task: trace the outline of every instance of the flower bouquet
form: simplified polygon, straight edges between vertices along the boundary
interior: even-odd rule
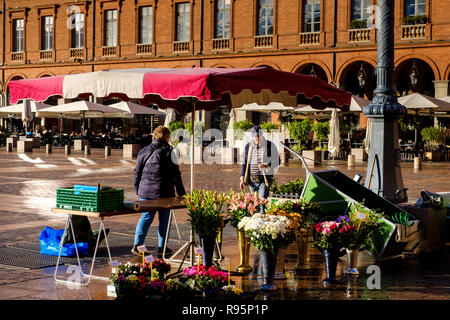
[[[228,273],[218,270],[213,266],[209,268],[203,265],[187,267],[183,270],[182,275],[179,279],[179,282],[187,285],[193,290],[197,291],[202,292],[203,296],[209,295],[213,295],[217,291],[228,284]]]
[[[307,201],[303,198],[299,198],[301,199],[293,201],[289,200],[276,202],[266,213],[285,216],[293,222],[293,226],[295,233],[295,238],[298,254],[298,260],[295,269],[298,271],[309,269],[308,258],[308,231],[314,222],[317,221],[321,208],[317,202]]]
[[[183,202],[186,206],[188,210],[189,220],[195,233],[199,235],[203,253],[204,264],[209,267],[212,263],[215,241],[218,233],[224,226],[223,214],[224,209],[223,208],[225,201],[225,194],[213,191],[199,190],[193,190],[190,194],[183,196],[186,198]]]
[[[263,290],[275,290],[277,289],[273,282],[274,277],[278,251],[281,247],[285,246],[294,241],[295,237],[294,230],[294,225],[292,221],[286,217],[280,215],[262,214],[258,213],[250,217],[244,217],[238,225],[238,228],[243,229],[253,245],[261,252],[261,262],[263,267],[264,279]]]
[[[233,227],[237,228],[240,221],[245,217],[249,217],[256,213],[260,205],[264,205],[268,202],[266,198],[259,199],[257,192],[251,193],[245,193],[241,192],[239,193],[235,193],[231,191],[227,198],[227,207],[230,218],[230,223]]]
[[[251,272],[252,268],[249,264],[250,248],[250,243],[248,237],[245,236],[245,231],[237,227],[239,223],[244,217],[250,217],[256,213],[260,205],[265,205],[268,201],[265,199],[259,199],[257,193],[242,193],[244,192],[235,193],[231,190],[226,200],[230,224],[237,230],[240,259],[240,263],[237,268],[237,271],[241,273],[247,273]]]
[[[345,226],[341,223],[336,221],[324,221],[314,225],[315,234],[314,235],[314,246],[322,250],[325,260],[326,271],[327,277],[322,281],[326,284],[331,283],[337,283],[336,274],[337,262],[340,255],[341,257],[341,248],[346,247],[348,243],[348,240],[352,232],[352,226]],[[342,218],[339,216],[338,221]]]
[[[347,215],[339,217],[337,221],[340,225],[340,228],[344,228],[346,232],[347,262],[347,267],[346,274],[356,275],[360,274],[357,268],[358,260],[358,256],[361,246],[365,245],[369,245],[370,236],[371,236],[378,232],[381,227],[383,220],[383,214],[375,210],[366,209],[363,205],[354,202],[354,210]]]

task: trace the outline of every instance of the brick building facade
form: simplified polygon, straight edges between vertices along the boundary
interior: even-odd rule
[[[1,6],[1,85],[3,105],[7,100],[7,85],[10,80],[87,72],[110,69],[157,67],[172,68],[197,66],[208,67],[253,67],[265,65],[280,70],[318,75],[325,80],[353,93],[371,98],[375,83],[374,70],[376,63],[376,28],[372,27],[376,13],[376,0],[88,0],[3,0]],[[395,62],[394,83],[400,96],[414,90],[437,97],[448,95],[450,75],[450,21],[446,8],[450,7],[450,0],[395,0]],[[211,114],[203,113],[207,128],[212,125]],[[249,113],[239,112],[237,119],[250,117]],[[415,71],[416,83],[412,85],[411,76]]]

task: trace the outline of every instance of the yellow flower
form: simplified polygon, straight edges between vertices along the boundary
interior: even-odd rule
[[[234,293],[239,295],[243,293],[243,290],[238,288],[234,288],[233,291]]]

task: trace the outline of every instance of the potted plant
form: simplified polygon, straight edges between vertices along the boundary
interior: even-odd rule
[[[126,263],[128,264],[121,264],[112,272],[111,279],[116,289],[116,294],[118,299],[129,299],[133,300],[140,299],[161,300],[167,287],[166,280],[166,274],[170,271],[171,267],[169,264],[161,260],[156,260],[151,264],[143,264],[145,265]]]
[[[265,131],[270,133],[271,132],[279,129],[279,125],[275,123],[269,122],[261,122],[260,125],[261,129]]]
[[[209,267],[209,268],[204,265],[199,265],[186,268],[182,271],[182,275],[179,280],[179,282],[186,284],[193,290],[201,292],[204,297],[214,295],[215,291],[219,290],[224,286],[228,284],[228,273],[218,270],[213,266]]]
[[[426,142],[424,147],[425,151],[424,156],[426,160],[431,160],[433,161],[440,160],[439,146],[443,144],[445,140],[445,131],[443,128],[433,127],[428,127],[421,130],[422,139]]]
[[[277,288],[273,281],[275,273],[278,251],[281,247],[286,246],[294,241],[295,237],[292,221],[284,216],[258,213],[250,217],[244,217],[238,225],[238,228],[245,230],[246,235],[250,238],[250,242],[260,251],[260,262],[262,266],[264,278],[264,283],[261,288],[262,290],[267,291],[277,290]]]
[[[225,194],[213,191],[199,190],[193,190],[190,194],[184,195],[185,199],[183,202],[186,206],[188,210],[189,220],[195,233],[199,236],[201,245],[203,249],[203,258],[204,264],[209,268],[212,264],[213,255],[216,238],[220,229],[224,227],[223,212],[224,212]]]
[[[291,138],[293,138],[301,144],[303,141],[304,145],[308,140],[309,135],[313,128],[313,121],[309,119],[307,119],[300,121],[294,121],[289,124],[288,128]],[[306,163],[315,166],[320,162],[321,158],[321,152],[313,150],[303,150],[302,155],[305,159]]]
[[[277,198],[300,198],[304,185],[304,181],[300,178],[296,180],[292,180],[284,184],[278,185],[277,184],[275,180],[272,185],[270,187],[270,191],[272,192],[271,196]]]
[[[358,20],[354,19],[356,20],[352,20],[349,25],[349,30],[359,29],[363,29],[367,28],[367,22],[364,20]]]
[[[234,133],[235,131],[236,140],[242,140],[243,138],[244,133],[252,128],[254,125],[250,120],[246,119],[241,121],[236,121],[233,125]]]
[[[253,268],[249,265],[250,247],[250,243],[248,238],[245,234],[244,230],[238,227],[240,221],[245,217],[249,217],[256,213],[257,209],[259,212],[259,206],[267,203],[267,199],[259,199],[257,193],[245,193],[241,192],[236,194],[231,190],[226,201],[230,224],[236,229],[238,237],[238,241],[240,257],[240,263],[237,268],[237,272],[246,273],[250,272]]]
[[[426,15],[417,15],[413,16],[404,16],[402,19],[402,24],[405,25],[412,25],[425,24],[427,23],[427,19]]]
[[[337,222],[340,223],[340,228],[344,228],[347,237],[346,241],[347,245],[346,249],[347,251],[347,266],[346,273],[355,276],[359,275],[359,272],[357,268],[358,262],[358,256],[362,246],[368,243],[370,236],[376,233],[382,222],[383,214],[375,210],[365,208],[363,204],[353,203],[349,214],[338,218]]]
[[[347,246],[348,234],[354,226],[350,226],[342,228],[340,222],[331,220],[314,224],[314,241],[313,245],[323,252],[325,260],[326,277],[323,281],[324,284],[333,284],[338,282],[336,278],[336,271],[338,258],[344,254],[345,254],[345,250],[341,250]]]

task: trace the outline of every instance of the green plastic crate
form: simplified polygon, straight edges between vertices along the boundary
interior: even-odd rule
[[[57,208],[82,211],[99,212],[104,212],[117,210],[123,208],[124,194],[124,189],[117,189],[94,191],[87,191],[62,188],[57,188],[56,193],[56,204]]]

